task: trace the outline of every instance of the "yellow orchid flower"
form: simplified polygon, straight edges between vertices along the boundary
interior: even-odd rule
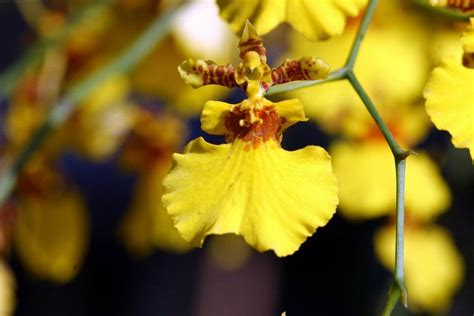
[[[0,260],[0,316],[8,316],[13,314],[15,307],[15,291],[16,283],[13,274],[6,263],[2,260]]]
[[[442,60],[441,65],[433,70],[431,77],[424,90],[424,96],[426,100],[425,107],[433,122],[438,129],[447,130],[452,136],[452,143],[459,148],[468,148],[474,163],[474,56],[474,18],[470,18],[471,30],[466,32],[462,38],[464,53],[462,60],[462,65],[457,59],[450,57]]]
[[[317,40],[324,39],[341,34],[345,26],[347,17],[352,17],[357,16],[360,11],[367,4],[367,0],[322,0],[318,1],[308,0],[281,0],[277,1],[263,0],[217,0],[221,17],[229,23],[234,32],[239,33],[243,30],[246,20],[250,18],[259,33],[263,35],[269,32],[283,22],[287,22],[295,29],[306,37],[311,40]]]
[[[61,283],[69,282],[79,271],[85,254],[88,241],[89,224],[86,207],[80,194],[65,183],[64,179],[58,172],[51,168],[50,161],[41,156],[35,156],[26,167],[19,180],[17,191],[17,215],[13,239],[16,252],[23,266],[36,277]]]
[[[195,87],[211,84],[218,84],[229,87],[241,87],[247,94],[248,98],[237,104],[214,101],[208,101],[204,106],[201,117],[201,128],[211,134],[226,135],[227,144],[218,145],[209,144],[202,138],[195,139],[186,146],[184,154],[173,154],[174,166],[164,180],[164,190],[163,201],[181,236],[195,246],[201,246],[207,235],[232,233],[242,235],[247,242],[259,251],[273,250],[279,257],[293,254],[308,236],[312,235],[318,227],[324,226],[334,214],[338,202],[337,193],[337,181],[332,171],[330,157],[324,149],[314,146],[291,152],[283,150],[280,145],[282,133],[288,127],[300,121],[306,120],[301,103],[297,99],[273,103],[262,96],[271,85],[297,80],[323,78],[329,73],[329,67],[324,61],[314,58],[303,58],[299,61],[289,60],[279,67],[271,69],[266,62],[266,53],[262,41],[251,24],[247,23],[239,45],[242,62],[235,70],[232,65],[220,66],[210,61],[196,60],[186,60],[179,67],[179,71],[185,82]]]
[[[456,247],[451,235],[444,229],[435,225],[419,226],[413,226],[407,225],[405,232],[405,281],[409,296],[409,302],[408,306],[412,309],[440,313],[446,312],[450,305],[453,296],[463,282],[464,272],[464,262]],[[374,236],[374,245],[376,254],[386,268],[393,269],[394,261],[395,230],[393,225],[381,228]]]
[[[171,156],[173,152],[179,149],[185,134],[184,124],[175,116],[169,113],[162,113],[156,115],[147,110],[137,107],[137,118],[131,133],[124,145],[121,157],[121,164],[124,168],[133,170],[138,168],[138,182],[135,187],[133,199],[130,209],[126,214],[119,229],[120,236],[126,248],[137,257],[142,257],[147,255],[156,248],[163,250],[181,253],[190,249],[189,244],[178,234],[170,216],[166,211],[161,200],[163,179],[171,167]]]

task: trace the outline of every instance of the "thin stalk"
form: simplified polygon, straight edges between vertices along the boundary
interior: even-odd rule
[[[398,301],[400,297],[400,290],[398,286],[391,286],[386,304],[382,312],[382,316],[390,316]]]
[[[0,179],[0,206],[2,205],[13,189],[16,183],[19,174],[33,153],[37,151],[52,131],[60,126],[70,117],[72,113],[87,96],[92,91],[103,82],[111,77],[128,71],[133,67],[154,48],[156,44],[162,40],[168,32],[172,19],[178,7],[177,6],[161,14],[154,20],[132,45],[110,63],[89,76],[81,82],[69,89],[50,112],[44,123],[40,127],[26,146],[18,155],[14,161],[5,171]]]
[[[26,70],[37,64],[48,50],[56,47],[63,43],[77,26],[79,24],[98,12],[101,9],[107,5],[111,4],[114,0],[101,0],[99,1],[94,1],[78,10],[66,23],[61,29],[55,37],[51,38],[43,38],[31,46],[15,63],[0,74],[0,100],[7,99],[26,73]]]
[[[407,306],[407,293],[404,282],[404,203],[405,173],[406,159],[411,152],[402,149],[395,139],[378,112],[375,106],[352,71],[348,72],[348,79],[364,104],[382,133],[390,148],[395,159],[396,173],[396,234],[395,257],[395,267],[393,283],[389,291],[387,302],[382,315],[390,315],[398,300],[400,298],[405,307]]]

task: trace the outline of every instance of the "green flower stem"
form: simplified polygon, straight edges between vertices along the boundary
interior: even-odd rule
[[[37,151],[52,131],[62,125],[71,115],[74,110],[79,106],[80,102],[86,98],[90,92],[110,77],[126,72],[133,67],[154,48],[156,44],[162,40],[168,32],[173,16],[179,6],[176,6],[159,15],[138,38],[136,41],[110,63],[89,76],[81,82],[69,89],[50,112],[45,121],[22,151],[18,155],[11,165],[7,168],[0,179],[0,207],[13,190],[19,174],[33,153]]]
[[[407,294],[404,282],[404,201],[405,173],[406,159],[411,152],[403,149],[398,143],[378,112],[375,106],[354,73],[354,67],[362,41],[369,26],[377,5],[378,0],[371,0],[367,8],[358,30],[348,57],[345,66],[329,75],[326,79],[303,82],[295,82],[269,88],[268,95],[296,90],[301,88],[308,87],[334,81],[347,79],[357,93],[380,130],[389,146],[395,159],[396,175],[396,227],[395,264],[394,279],[388,295],[387,302],[382,314],[384,316],[389,316],[400,298],[405,307],[407,306]]]
[[[93,16],[102,9],[113,2],[115,0],[102,0],[98,1],[93,1],[89,4],[81,8],[74,14],[71,17],[60,30],[57,35],[52,38],[45,38],[32,45],[15,63],[0,74],[0,100],[2,100],[9,97],[12,92],[17,86],[23,77],[27,70],[38,63],[44,55],[46,51],[62,44],[82,21],[83,22],[87,19],[94,18]]]
[[[375,106],[358,80],[356,76],[352,71],[347,71],[347,78],[363,102],[367,109],[370,114],[382,133],[396,159],[405,159],[410,153],[402,149],[395,139],[388,127],[383,120],[381,116],[378,112]]]
[[[403,304],[407,308],[407,293],[404,282],[404,203],[405,173],[406,159],[411,152],[402,149],[393,136],[389,129],[386,125],[370,99],[353,72],[348,72],[348,79],[359,96],[382,133],[390,148],[395,159],[396,175],[396,234],[395,257],[395,267],[393,283],[389,291],[389,296],[382,315],[390,315],[397,302],[400,297]]]
[[[350,69],[348,70],[353,70],[358,53],[364,37],[372,20],[373,15],[377,6],[378,0],[370,0],[368,6],[360,24],[359,28],[357,32],[352,46],[348,57],[346,63],[345,68]]]

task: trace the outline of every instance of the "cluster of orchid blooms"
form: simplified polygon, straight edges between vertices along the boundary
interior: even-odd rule
[[[157,248],[181,253],[203,244],[208,235],[236,234],[242,236],[246,243],[261,252],[271,250],[279,257],[291,255],[319,228],[327,224],[336,211],[349,220],[367,220],[387,215],[389,222],[374,235],[374,249],[382,264],[393,270],[395,235],[393,216],[395,203],[395,176],[390,152],[375,124],[343,83],[331,83],[285,94],[289,98],[274,103],[264,96],[272,86],[303,80],[324,80],[344,58],[356,32],[355,19],[346,24],[347,17],[358,17],[368,0],[311,2],[284,0],[276,2],[218,0],[220,14],[241,37],[238,44],[240,61],[238,65],[220,65],[204,59],[186,59],[179,64],[178,71],[184,83],[198,90],[189,89],[159,73],[155,83],[147,82],[151,69],[176,72],[177,56],[184,57],[178,32],[150,55],[133,74],[109,79],[92,93],[66,124],[55,132],[22,172],[13,197],[0,207],[0,315],[7,315],[14,307],[14,279],[5,261],[12,247],[25,267],[36,277],[58,282],[67,282],[75,276],[86,252],[89,226],[86,204],[77,189],[61,170],[59,160],[62,152],[72,150],[94,161],[104,161],[119,151],[117,162],[121,169],[137,173],[138,179],[131,205],[118,230],[125,246],[134,256],[143,257]],[[434,40],[443,50],[427,59],[428,41],[420,41],[428,32],[414,13],[406,12],[400,2],[386,1],[368,32],[356,69],[397,140],[406,148],[412,148],[423,140],[430,128],[424,108],[437,128],[449,131],[455,147],[468,148],[474,158],[474,18],[460,30],[438,31],[442,35]],[[432,158],[425,152],[417,150],[417,155],[408,158],[406,181],[406,282],[413,308],[436,312],[447,310],[453,295],[463,281],[464,263],[449,233],[433,222],[450,207],[451,194]],[[94,57],[93,50],[100,46],[100,32],[105,26],[101,24],[85,31],[92,38],[82,51],[72,38],[62,49],[50,52],[40,69],[27,75],[13,96],[5,120],[5,138],[0,165],[9,163],[46,117],[49,108],[44,106],[57,98],[61,79],[73,82],[82,75],[75,69],[94,69],[111,53],[105,49],[103,56]],[[293,151],[282,149],[281,144],[286,128],[308,119],[305,113],[329,134],[343,135],[326,150],[318,146],[309,146]],[[267,63],[267,51],[259,34],[267,33],[285,21],[305,37],[292,34],[290,54],[299,58],[284,60],[279,67],[271,68]],[[208,134],[225,136],[225,144],[211,144],[201,137],[193,140],[178,154],[187,133],[184,121],[177,113],[195,114],[201,103],[202,107],[200,119],[202,130]],[[143,92],[151,91],[176,107],[171,111],[136,105],[127,95],[134,89]],[[236,104],[205,100],[223,97],[225,92],[210,85],[243,89],[247,98]],[[474,10],[474,2],[469,0],[432,0],[431,5],[457,9],[467,14]],[[406,25],[399,25],[399,20],[384,20],[384,16],[403,16]],[[426,76],[432,64],[439,64],[432,72],[426,85]],[[430,269],[425,268],[433,259],[441,262]],[[104,12],[102,20],[113,20],[110,12]],[[309,51],[325,58],[304,57]],[[131,9],[124,4],[118,16]],[[327,43],[313,42],[336,36]],[[399,55],[395,58],[389,56],[393,51]],[[461,41],[451,40],[462,34]],[[423,87],[425,102],[420,100]],[[450,45],[441,44],[448,37]],[[138,30],[124,33],[131,36]],[[124,34],[119,29],[117,39]]]

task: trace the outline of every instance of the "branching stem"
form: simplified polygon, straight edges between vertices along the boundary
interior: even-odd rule
[[[412,153],[403,149],[396,140],[358,79],[354,72],[354,68],[361,44],[363,39],[372,19],[378,0],[371,0],[367,8],[356,35],[348,57],[345,66],[329,75],[326,79],[303,82],[295,82],[270,88],[267,95],[291,91],[298,89],[340,80],[348,80],[360,98],[384,137],[395,159],[396,182],[396,225],[395,268],[392,285],[389,291],[387,302],[382,314],[384,316],[389,316],[400,298],[403,304],[407,307],[407,294],[404,282],[404,204],[405,174],[406,158]]]

